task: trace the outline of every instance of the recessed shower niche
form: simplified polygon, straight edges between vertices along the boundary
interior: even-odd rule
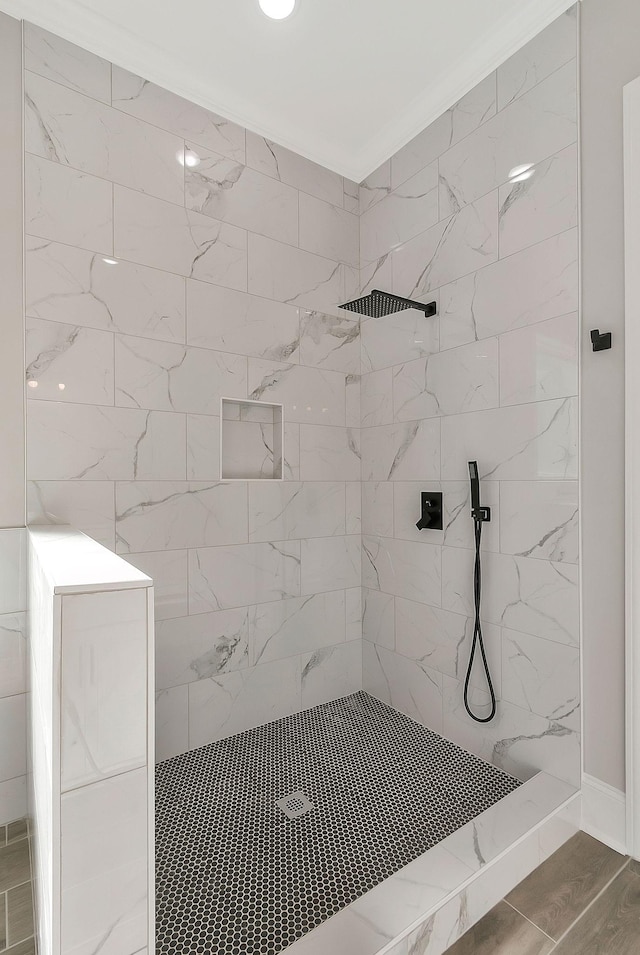
[[[251,400],[222,398],[220,419],[221,463],[221,480],[283,480],[283,405]]]

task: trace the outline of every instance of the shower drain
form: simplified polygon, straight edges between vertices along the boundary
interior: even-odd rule
[[[303,792],[295,792],[276,801],[276,804],[288,818],[293,819],[303,816],[313,808],[313,804]]]

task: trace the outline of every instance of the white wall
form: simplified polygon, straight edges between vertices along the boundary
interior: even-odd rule
[[[583,301],[582,368],[582,533],[585,772],[619,789],[624,789],[624,339],[623,195],[622,87],[640,74],[640,5],[634,0],[582,0],[581,11],[582,231]],[[588,330],[613,331],[613,348],[608,352],[592,353]]]

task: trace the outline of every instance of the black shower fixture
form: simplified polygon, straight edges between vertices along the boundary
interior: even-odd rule
[[[480,485],[478,465],[476,461],[468,462],[470,485],[471,513],[474,524],[475,552],[473,588],[474,598],[474,624],[469,661],[464,683],[463,698],[466,711],[473,720],[479,723],[488,723],[495,717],[497,707],[495,694],[485,649],[481,621],[481,536],[483,523],[491,521],[491,508],[480,505]],[[479,651],[489,693],[491,708],[488,716],[480,717],[473,712],[469,701],[472,672],[476,651]]]
[[[381,318],[396,312],[412,308],[423,312],[427,318],[436,315],[436,302],[431,302],[426,304],[375,289],[369,294],[344,304],[338,307],[374,318]]]

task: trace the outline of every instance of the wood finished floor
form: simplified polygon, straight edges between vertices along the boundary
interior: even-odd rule
[[[581,831],[533,872],[447,951],[446,955],[586,955],[640,955],[640,864],[615,852]]]
[[[6,825],[0,826],[0,954],[5,955],[35,955],[34,926],[29,841],[26,819]]]

